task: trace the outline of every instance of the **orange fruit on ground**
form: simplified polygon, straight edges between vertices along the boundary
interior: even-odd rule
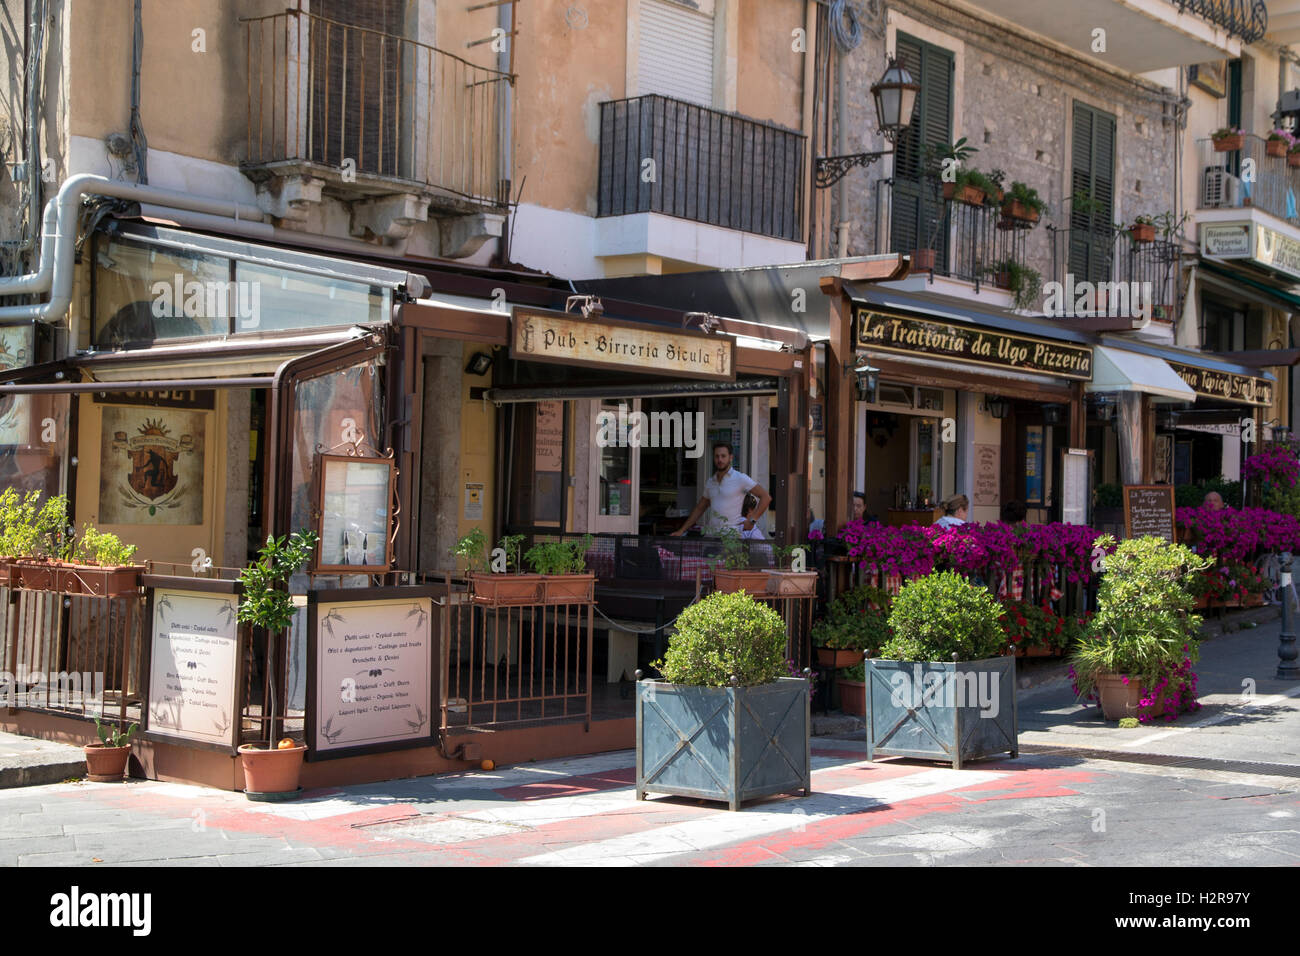
[[[495,768],[495,764],[493,760],[489,759],[485,759],[481,761],[480,766],[481,770],[486,771],[490,771]]]
[[[277,749],[291,749],[297,746],[295,741],[291,738],[282,738],[278,743]]]

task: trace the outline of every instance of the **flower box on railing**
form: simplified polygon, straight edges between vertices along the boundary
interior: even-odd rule
[[[541,597],[542,576],[538,574],[511,574],[505,573],[471,572],[469,576],[473,602],[494,607],[504,607],[534,604],[540,603]]]
[[[66,562],[19,560],[10,565],[10,586],[24,590],[101,597],[115,597],[139,591],[141,576],[146,569],[140,565],[106,566],[73,564]]]
[[[1287,166],[1293,168],[1300,168],[1300,150],[1296,150],[1287,153]]]
[[[1004,201],[1001,207],[1003,217],[1025,223],[1037,223],[1040,218],[1039,212],[1035,209],[1013,198]]]
[[[1218,152],[1229,152],[1241,150],[1244,146],[1244,134],[1240,133],[1212,138],[1213,149]]]
[[[1268,157],[1281,158],[1287,155],[1289,145],[1285,140],[1279,139],[1270,139],[1265,142],[1265,150]]]
[[[945,183],[943,189],[943,198],[948,201],[956,201],[966,205],[975,206],[983,206],[986,195],[983,190],[975,186],[965,185],[958,186],[954,183]]]

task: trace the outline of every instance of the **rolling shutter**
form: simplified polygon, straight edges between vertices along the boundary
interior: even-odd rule
[[[638,95],[655,93],[709,107],[713,107],[714,67],[714,19],[667,0],[640,0],[638,31]]]
[[[946,270],[948,251],[947,230],[938,225],[945,214],[944,202],[936,194],[933,182],[923,178],[923,146],[944,146],[952,143],[952,121],[954,58],[952,52],[899,33],[896,45],[898,61],[921,86],[911,123],[899,138],[895,160],[891,223],[891,247],[895,252],[908,253],[915,249],[929,248],[933,236],[937,270]]]
[[[1073,115],[1071,196],[1085,193],[1101,205],[1096,211],[1071,205],[1069,261],[1069,271],[1080,281],[1111,281],[1111,263],[1114,246],[1113,218],[1114,204],[1114,161],[1116,130],[1116,117],[1075,102]]]

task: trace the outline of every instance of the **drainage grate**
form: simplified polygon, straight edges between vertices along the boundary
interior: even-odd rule
[[[1139,753],[1098,749],[1047,745],[1020,745],[1021,753],[1103,760],[1157,766],[1220,771],[1234,773],[1295,778],[1300,778],[1300,765],[1234,760],[1221,758]]]

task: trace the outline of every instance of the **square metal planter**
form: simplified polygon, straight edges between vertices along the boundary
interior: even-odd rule
[[[680,795],[727,802],[731,811],[753,798],[802,790],[805,797],[811,793],[809,682],[801,678],[781,678],[768,684],[751,687],[705,687],[646,680],[637,683],[636,712],[637,750],[637,800],[645,799],[647,792]]]
[[[866,660],[867,757],[900,756],[949,762],[959,770],[965,761],[1005,753],[1018,756],[1015,658],[1010,656],[965,662],[904,662],[876,659]]]

